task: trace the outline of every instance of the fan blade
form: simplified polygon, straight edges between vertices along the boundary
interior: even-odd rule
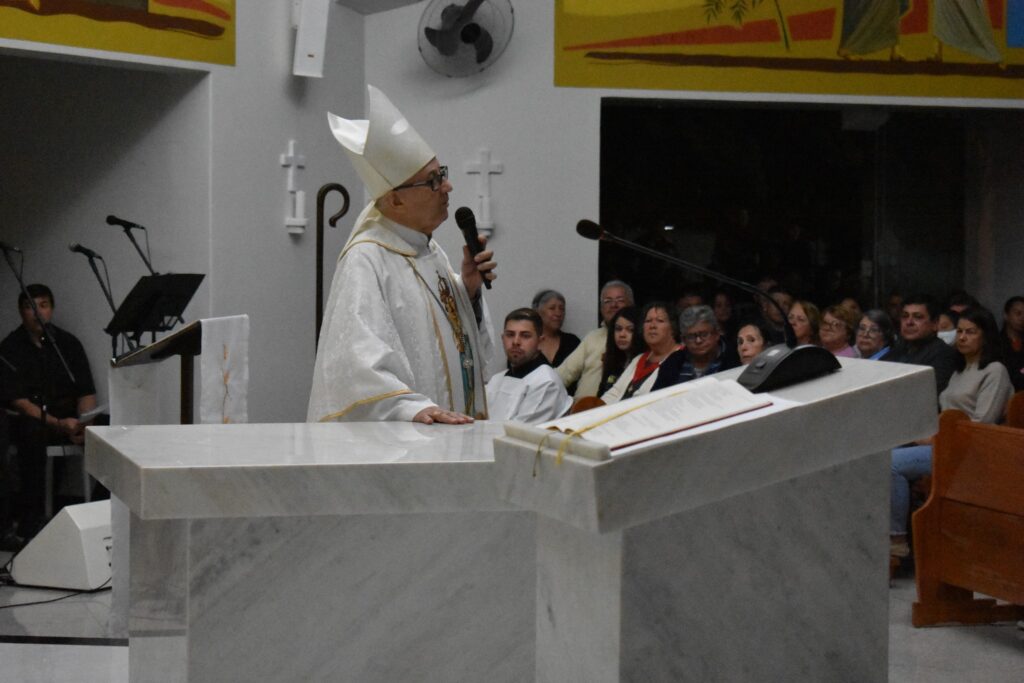
[[[460,23],[463,22],[467,22],[471,20],[483,2],[483,0],[470,0],[461,8],[461,12],[458,18]]]
[[[486,61],[492,52],[493,48],[493,40],[489,32],[481,26],[479,35],[473,44],[476,51],[476,63],[481,64]]]
[[[442,55],[449,56],[454,55],[458,48],[459,37],[457,32],[439,30],[429,27],[425,27],[424,32],[427,39]]]

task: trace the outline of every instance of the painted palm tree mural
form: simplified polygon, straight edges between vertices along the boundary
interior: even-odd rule
[[[724,0],[705,0],[705,14],[709,22],[717,20],[726,10],[737,25],[742,25],[744,20],[751,11],[757,8],[765,0],[732,0],[728,2]],[[778,20],[779,29],[785,46],[789,50],[789,39],[784,17],[778,0],[773,0]]]
[[[556,0],[555,84],[583,86],[964,97],[1024,98],[1024,0],[631,0]]]

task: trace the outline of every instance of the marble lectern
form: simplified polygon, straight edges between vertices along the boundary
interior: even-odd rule
[[[387,423],[158,426],[91,428],[86,439],[89,471],[130,507],[130,665],[132,681],[285,680],[392,681],[660,681],[815,680],[884,681],[887,674],[887,589],[888,449],[935,431],[935,383],[930,368],[844,359],[842,372],[775,393],[791,403],[732,425],[706,427],[602,461],[568,453],[559,465],[551,448],[538,452],[532,429],[484,422],[456,427]]]

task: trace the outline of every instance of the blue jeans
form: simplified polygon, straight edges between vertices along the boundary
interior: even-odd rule
[[[910,482],[932,472],[932,445],[903,447],[892,450],[891,479],[891,496],[890,531],[891,535],[906,535],[910,501]]]

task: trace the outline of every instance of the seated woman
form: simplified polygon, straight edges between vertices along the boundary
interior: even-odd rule
[[[619,378],[627,365],[645,348],[643,339],[640,312],[638,308],[630,306],[622,309],[615,313],[610,322],[605,352],[602,359],[603,367],[602,377],[598,396],[602,395],[612,387]]]
[[[825,309],[822,315],[820,334],[821,345],[838,357],[858,357],[856,349],[851,345],[854,329],[857,323],[857,319],[853,318],[849,310],[838,305],[833,305]]]
[[[807,300],[798,300],[792,304],[788,316],[788,321],[793,328],[798,344],[803,345],[820,345],[819,334],[821,323],[821,315],[817,306]]]
[[[711,307],[705,305],[689,307],[681,313],[679,323],[684,345],[683,352],[663,361],[656,381],[651,390],[655,390],[696,379],[734,367],[737,361],[735,357],[726,353],[726,346],[716,317]]]
[[[762,351],[769,346],[770,331],[766,322],[760,318],[752,318],[741,324],[737,334],[737,346],[741,365],[747,365]]]
[[[539,349],[553,367],[557,367],[580,344],[580,338],[568,332],[562,332],[562,325],[564,321],[566,304],[564,296],[557,291],[548,289],[538,292],[533,299],[532,308],[540,314],[543,325],[543,329]]]
[[[662,302],[652,302],[643,308],[643,340],[648,350],[633,359],[627,366],[613,386],[600,397],[606,403],[613,403],[633,396],[649,393],[656,382],[661,364],[676,353],[681,353],[678,341],[679,333],[678,322],[669,304]]]
[[[955,347],[958,353],[956,360],[957,369],[946,388],[939,396],[940,409],[961,409],[975,422],[996,423],[1002,419],[1013,390],[1007,370],[999,361],[999,339],[995,319],[985,308],[977,307],[964,310],[958,322]],[[891,488],[891,556],[904,557],[910,553],[906,540],[910,482],[931,472],[932,460],[931,437],[913,446],[894,449],[892,453]]]
[[[856,347],[861,358],[872,360],[884,360],[891,350],[895,341],[895,332],[889,315],[880,309],[871,309],[864,313],[856,330]]]

